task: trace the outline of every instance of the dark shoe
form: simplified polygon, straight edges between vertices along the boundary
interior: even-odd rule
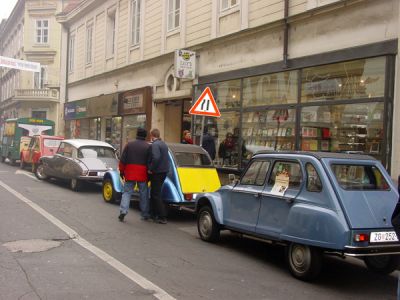
[[[162,224],[167,224],[167,220],[164,218],[160,218],[156,220],[157,223]]]
[[[142,216],[141,219],[143,221],[149,221],[150,218],[147,216]]]
[[[127,215],[123,213],[120,213],[119,217],[118,217],[120,222],[123,222],[124,221],[124,217]]]

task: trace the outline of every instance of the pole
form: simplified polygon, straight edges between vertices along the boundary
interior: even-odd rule
[[[202,116],[201,128],[200,143],[199,143],[201,147],[202,145],[203,138],[204,132],[204,126],[205,120],[205,116]]]

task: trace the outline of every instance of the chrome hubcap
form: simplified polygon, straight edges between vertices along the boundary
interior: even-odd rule
[[[299,272],[305,272],[308,268],[310,263],[311,257],[310,252],[308,248],[300,245],[293,245],[291,251],[290,255],[291,257],[291,262],[294,268]]]
[[[208,237],[210,234],[212,226],[212,220],[211,215],[207,212],[203,212],[200,218],[199,226],[200,231],[203,236]]]

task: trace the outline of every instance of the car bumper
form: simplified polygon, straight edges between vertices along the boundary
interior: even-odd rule
[[[387,255],[400,255],[400,244],[388,244],[384,245],[378,245],[361,247],[355,246],[345,246],[343,253],[346,256],[350,256],[354,257],[361,256],[366,256]]]

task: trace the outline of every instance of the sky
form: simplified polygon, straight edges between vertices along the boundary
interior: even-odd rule
[[[5,19],[3,18],[8,18],[12,11],[14,7],[17,2],[17,0],[0,0],[0,20]]]

